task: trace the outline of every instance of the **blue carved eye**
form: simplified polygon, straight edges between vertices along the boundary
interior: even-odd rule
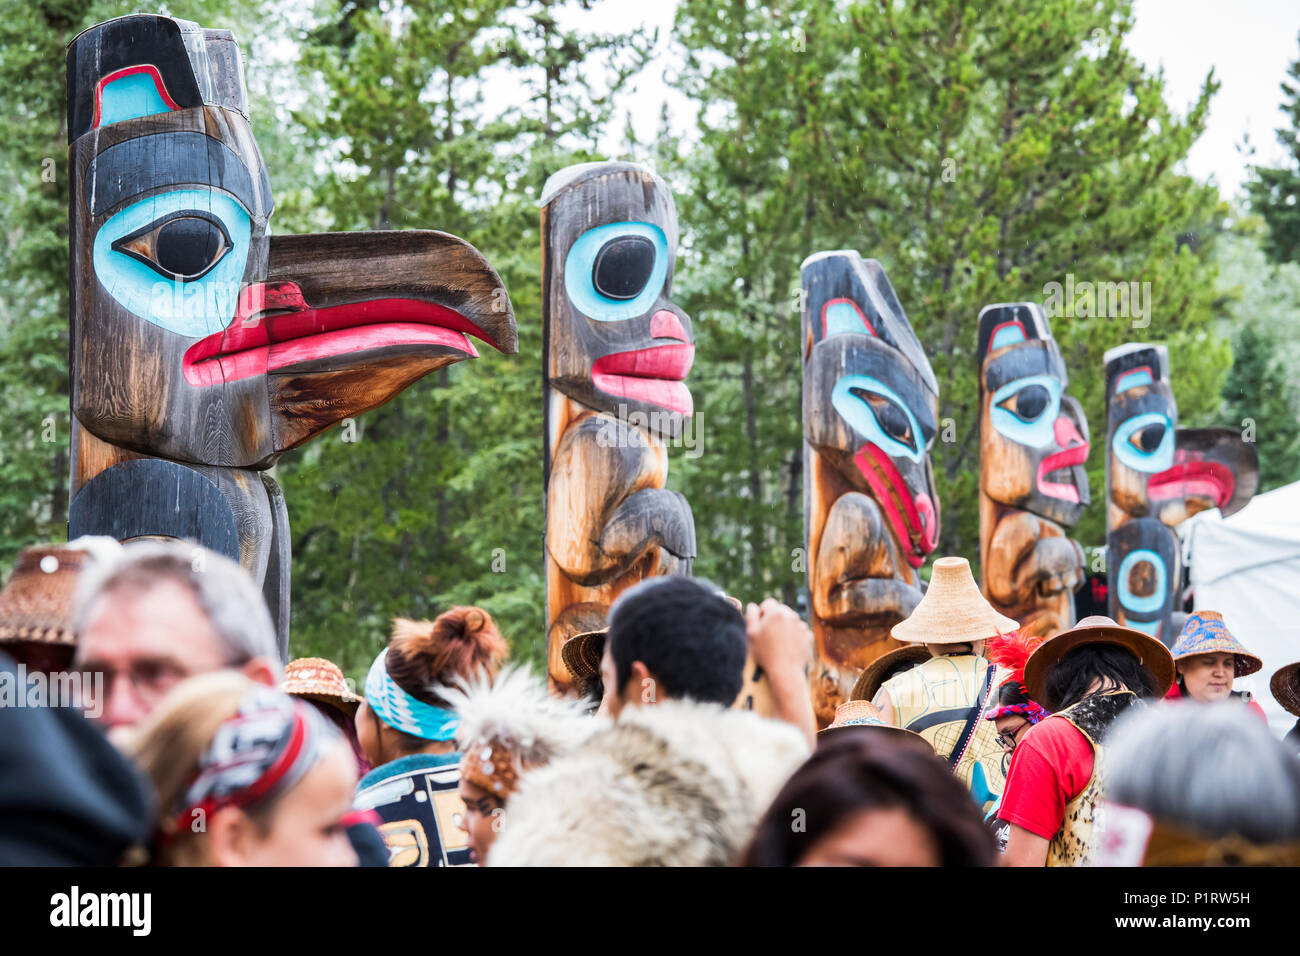
[[[169,280],[190,281],[200,278],[212,269],[232,249],[231,239],[224,225],[213,215],[197,210],[179,210],[144,226],[113,242],[110,248],[139,260]]]
[[[572,245],[566,258],[564,279],[567,294],[576,308],[589,318],[599,321],[622,321],[646,314],[658,298],[667,274],[669,256],[666,237],[658,226],[643,221],[605,224],[587,231]]]
[[[838,381],[832,392],[832,403],[841,416],[858,434],[879,447],[889,456],[906,458],[914,462],[920,462],[924,452],[923,443],[926,439],[914,415],[899,395],[879,380],[863,375],[848,375]]]
[[[127,206],[104,222],[95,235],[92,257],[95,276],[104,290],[121,306],[141,319],[188,338],[211,335],[227,327],[235,313],[251,243],[251,220],[247,209],[231,196],[212,190],[191,188],[156,194]]]
[[[1017,443],[1036,448],[1044,447],[1054,442],[1054,425],[1059,415],[1061,385],[1059,379],[1046,375],[1037,375],[1018,379],[998,389],[991,398],[990,419],[995,429],[1005,437]]]
[[[1162,412],[1147,412],[1133,417],[1120,424],[1112,438],[1112,450],[1122,463],[1133,469],[1147,473],[1157,473],[1172,468],[1174,456],[1174,429],[1170,418]]]

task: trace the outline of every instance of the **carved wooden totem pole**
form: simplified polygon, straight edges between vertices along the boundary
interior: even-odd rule
[[[1253,443],[1245,441],[1238,430],[1220,427],[1200,428],[1178,427],[1175,434],[1174,464],[1170,469],[1153,476],[1148,483],[1148,493],[1154,510],[1163,524],[1173,528],[1197,513],[1216,508],[1226,517],[1240,510],[1250,501],[1258,487],[1259,477],[1258,453]]]
[[[1170,633],[1180,574],[1180,563],[1176,535],[1157,517],[1150,491],[1153,479],[1174,467],[1177,408],[1170,385],[1167,349],[1162,345],[1128,344],[1105,352],[1107,417],[1106,463],[1108,603],[1111,617],[1121,624],[1139,629],[1171,645],[1177,635]]]
[[[154,15],[134,15],[102,23],[80,34],[69,46],[67,79],[71,178],[70,243],[72,404],[70,537],[90,533],[191,539],[238,560],[261,583],[287,653],[290,541],[284,500],[266,470],[286,451],[345,418],[375,408],[432,370],[476,355],[471,334],[507,353],[516,350],[515,318],[499,277],[478,251],[455,236],[429,230],[270,236],[272,197],[267,173],[250,127],[238,47],[230,33]]]
[[[678,237],[673,198],[664,180],[635,164],[610,162],[577,165],[553,174],[544,188],[541,216],[545,365],[547,620],[549,671],[554,687],[567,690],[573,680],[561,656],[562,644],[576,634],[604,628],[608,606],[626,588],[651,575],[689,572],[696,551],[693,518],[685,497],[664,487],[668,464],[665,443],[679,437],[693,413],[693,399],[684,381],[695,356],[690,319],[669,299]]]
[[[1232,428],[1178,428],[1177,409],[1170,383],[1167,350],[1160,345],[1130,344],[1106,352],[1107,397],[1108,575],[1110,616],[1173,644],[1182,626],[1181,600],[1184,572],[1176,526],[1199,512],[1218,508],[1225,517],[1239,511],[1251,500],[1258,486],[1258,455],[1255,446]]]
[[[900,645],[889,636],[891,627],[910,614],[922,596],[917,570],[937,544],[940,516],[929,455],[937,431],[938,387],[928,360],[881,265],[851,250],[811,255],[802,265],[802,321],[805,525],[811,617],[817,655],[812,676],[813,703],[820,725],[830,724],[837,703],[846,699],[860,672],[875,659]]]
[[[998,611],[1018,621],[1029,633],[1049,637],[1074,624],[1073,592],[1084,579],[1084,555],[1081,546],[1064,533],[1077,522],[1090,501],[1085,465],[1089,450],[1089,430],[1080,403],[1067,393],[1068,374],[1042,307],[1035,302],[989,305],[979,315],[977,356],[980,364],[980,551],[983,592]]]

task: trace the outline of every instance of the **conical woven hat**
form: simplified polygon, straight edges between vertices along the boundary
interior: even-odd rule
[[[998,634],[1018,630],[1017,622],[998,613],[982,595],[974,579],[968,561],[961,557],[943,557],[935,560],[929,586],[913,613],[907,619],[892,627],[891,636],[901,642],[923,644],[957,644],[989,639]]]

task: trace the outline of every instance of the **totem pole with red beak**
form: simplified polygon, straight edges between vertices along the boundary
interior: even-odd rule
[[[72,435],[69,533],[190,539],[239,561],[262,586],[285,654],[288,648],[290,539],[284,498],[267,471],[282,453],[348,417],[375,408],[430,371],[477,355],[470,335],[508,353],[518,347],[513,311],[498,275],[477,250],[453,235],[425,230],[270,236],[272,197],[268,175],[251,130],[238,47],[230,33],[163,16],[133,15],[99,24],[74,38],[68,49],[68,112],[71,178],[70,233]]]
[[[983,592],[999,612],[1018,621],[1026,633],[1049,637],[1074,625],[1073,593],[1085,577],[1082,546],[1066,536],[1091,501],[1085,466],[1089,451],[1089,429],[1079,401],[1067,394],[1068,374],[1042,307],[1034,302],[988,305],[979,315],[977,353],[980,370],[980,553]]]
[[[607,162],[572,166],[553,175],[544,186],[541,215],[545,366],[547,631],[549,672],[554,687],[567,690],[575,680],[561,653],[567,640],[605,628],[607,609],[620,592],[649,576],[690,572],[696,549],[693,516],[684,496],[665,488],[668,461],[665,443],[679,438],[693,417],[693,398],[684,381],[695,355],[690,320],[670,299],[678,235],[674,204],[668,184],[645,168],[631,163]]]
[[[940,516],[929,454],[937,433],[938,386],[926,356],[881,265],[852,251],[815,253],[802,263],[802,317],[805,527],[808,580],[816,657],[812,677],[813,702],[819,725],[828,725],[864,667],[899,644],[890,637],[890,629],[913,612],[922,595],[918,570],[937,544]]]

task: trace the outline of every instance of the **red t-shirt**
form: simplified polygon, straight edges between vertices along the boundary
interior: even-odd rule
[[[1094,760],[1092,747],[1082,733],[1064,718],[1049,717],[1029,730],[1014,751],[997,817],[1049,840],[1055,837],[1063,823],[1067,804],[1081,793],[1091,778]]]

